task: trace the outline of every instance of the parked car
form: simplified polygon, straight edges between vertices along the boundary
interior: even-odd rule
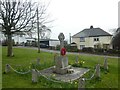
[[[48,48],[49,46],[43,43],[40,43],[40,48]]]

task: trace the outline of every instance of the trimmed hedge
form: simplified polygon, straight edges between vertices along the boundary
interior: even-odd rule
[[[108,50],[101,48],[96,49],[98,48],[86,47],[82,49],[82,52],[92,53],[103,54],[120,54],[120,50],[110,49]]]

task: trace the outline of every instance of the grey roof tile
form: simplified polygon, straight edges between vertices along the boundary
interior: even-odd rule
[[[91,37],[104,36],[112,36],[112,35],[105,31],[99,28],[92,28],[90,29],[85,29],[78,33],[72,36],[73,37],[75,38],[80,37]]]

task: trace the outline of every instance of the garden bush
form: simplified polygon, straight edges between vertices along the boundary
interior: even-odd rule
[[[77,46],[71,46],[68,44],[66,45],[65,46],[66,50],[69,52],[78,52]],[[60,45],[57,45],[56,48],[56,50],[60,50]]]
[[[120,50],[110,49],[106,51],[108,52],[106,53],[113,54],[120,54]]]
[[[60,45],[57,45],[56,48],[56,50],[60,50]]]
[[[96,48],[98,49],[94,48],[94,51],[98,53],[102,53],[107,50],[104,49],[102,48]]]
[[[85,47],[81,50],[84,52],[90,52],[90,53],[94,52],[94,48],[90,47]]]

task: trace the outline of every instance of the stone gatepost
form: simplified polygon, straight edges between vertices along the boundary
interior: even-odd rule
[[[76,64],[78,64],[78,60],[79,58],[77,54],[75,61]]]
[[[40,65],[40,58],[37,58],[36,64],[39,65]]]
[[[95,76],[96,78],[100,78],[100,65],[98,63],[96,66]]]
[[[105,70],[109,70],[108,69],[107,57],[105,57],[104,60],[104,65],[103,66]]]
[[[78,90],[81,90],[81,88],[86,88],[85,87],[85,78],[82,78],[82,76],[79,80],[78,86]],[[84,89],[82,89],[82,90],[83,90]]]
[[[5,70],[5,74],[6,73],[10,72],[10,68],[9,64],[6,64]]]
[[[32,81],[33,83],[37,83],[38,81],[38,72],[34,69],[32,69]]]

